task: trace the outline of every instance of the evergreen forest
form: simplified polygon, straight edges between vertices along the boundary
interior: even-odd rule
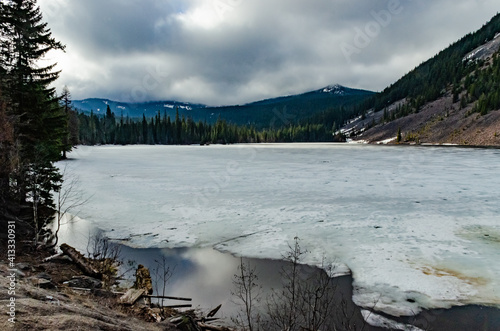
[[[117,144],[121,145],[134,144],[159,144],[163,145],[182,144],[216,144],[290,142],[323,142],[340,141],[344,138],[339,134],[335,136],[336,123],[327,124],[305,121],[276,128],[271,128],[258,130],[252,126],[237,125],[220,118],[213,124],[202,121],[195,122],[191,117],[179,116],[178,111],[175,118],[171,119],[169,115],[158,113],[154,118],[147,118],[143,115],[142,121],[121,116],[117,119],[108,107],[105,117],[92,114],[88,115],[82,113],[78,114],[79,128],[78,132],[79,142],[86,145],[107,144]]]
[[[0,60],[0,216],[3,235],[7,233],[4,229],[8,227],[9,233],[17,227],[17,237],[29,235],[25,240],[34,240],[35,246],[47,235],[45,227],[53,218],[55,205],[53,194],[61,188],[62,176],[53,163],[60,160],[76,141],[70,138],[70,116],[68,107],[64,107],[62,99],[50,85],[58,78],[59,73],[54,70],[54,64],[40,66],[41,60],[51,50],[64,51],[65,46],[53,38],[50,30],[43,21],[41,12],[35,0],[10,0],[0,2],[0,31],[1,35]]]
[[[468,34],[414,69],[386,89],[369,100],[366,104],[366,108],[373,108],[377,111],[381,110],[396,101],[406,99],[407,101],[404,107],[399,108],[396,114],[392,115],[392,119],[406,116],[411,113],[418,112],[423,105],[436,100],[451,91],[455,101],[460,99],[462,107],[480,100],[476,110],[483,114],[489,111],[500,108],[498,101],[498,68],[499,64],[497,54],[492,66],[484,60],[471,60],[465,59],[466,55],[481,46],[497,37],[500,32],[500,14],[496,14],[492,19],[476,32]]]

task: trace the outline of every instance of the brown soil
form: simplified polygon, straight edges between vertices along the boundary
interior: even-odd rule
[[[396,137],[399,128],[401,128],[403,141],[410,143],[448,144],[478,146],[500,146],[500,110],[492,111],[483,116],[477,113],[470,114],[472,105],[462,109],[459,108],[459,103],[453,103],[450,94],[424,106],[418,113],[412,114],[385,124],[375,126],[356,138],[356,140],[364,140],[373,143]]]
[[[2,309],[1,319],[2,330],[161,330],[177,330],[173,325],[165,321],[160,323],[150,322],[145,320],[150,314],[150,308],[146,307],[138,308],[128,308],[119,304],[117,296],[110,294],[102,295],[106,292],[92,293],[85,291],[80,291],[69,288],[63,282],[83,273],[70,260],[53,260],[46,263],[40,262],[48,254],[37,252],[16,257],[16,268],[20,271],[16,276],[17,283],[14,295],[9,294],[10,278],[6,278],[13,273],[8,267],[6,256],[0,256],[0,305]],[[55,287],[51,289],[44,289],[33,284],[32,278],[40,274],[50,277],[52,282]],[[9,322],[8,307],[12,297],[15,297],[15,323]]]

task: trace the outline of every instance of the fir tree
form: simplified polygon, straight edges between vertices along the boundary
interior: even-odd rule
[[[67,86],[65,86],[60,97],[60,103],[63,110],[66,122],[66,129],[63,136],[62,153],[63,151],[62,159],[67,159],[66,153],[71,151],[72,147],[78,144],[78,130],[79,126],[77,114],[71,107],[71,94]]]
[[[49,50],[64,50],[64,46],[53,38],[47,24],[43,22],[41,12],[35,0],[10,0],[1,2],[0,10],[1,26],[1,47],[0,60],[1,88],[8,107],[7,115],[11,120],[16,149],[17,163],[10,171],[8,185],[1,190],[7,190],[14,216],[18,220],[25,220],[30,223],[37,239],[43,226],[52,216],[54,211],[51,191],[58,190],[61,179],[52,162],[59,160],[64,149],[64,141],[67,134],[67,122],[66,117],[59,104],[59,100],[55,94],[55,89],[49,86],[58,78],[58,72],[54,72],[55,64],[44,67],[39,66],[41,60]]]

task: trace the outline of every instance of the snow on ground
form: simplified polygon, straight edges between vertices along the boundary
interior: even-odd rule
[[[393,137],[391,138],[377,142],[377,144],[380,144],[385,145],[390,143],[396,140],[397,138],[398,137]]]
[[[78,175],[85,196],[92,196],[91,201],[80,209],[78,215],[95,223],[113,238],[128,239],[127,244],[137,247],[210,247],[249,257],[280,258],[296,235],[307,252],[304,261],[312,265],[321,265],[323,259],[336,265],[339,275],[351,269],[354,280],[354,300],[360,306],[394,315],[414,315],[424,308],[450,307],[454,305],[473,304],[500,305],[500,231],[498,198],[500,191],[500,150],[427,147],[405,147],[323,144],[264,144],[258,145],[208,146],[172,146],[80,147],[70,154],[67,171]]]

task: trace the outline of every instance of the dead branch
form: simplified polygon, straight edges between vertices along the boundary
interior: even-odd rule
[[[53,255],[42,260],[43,262],[47,262],[51,260],[59,257],[65,254],[61,253],[58,253],[58,254]]]

